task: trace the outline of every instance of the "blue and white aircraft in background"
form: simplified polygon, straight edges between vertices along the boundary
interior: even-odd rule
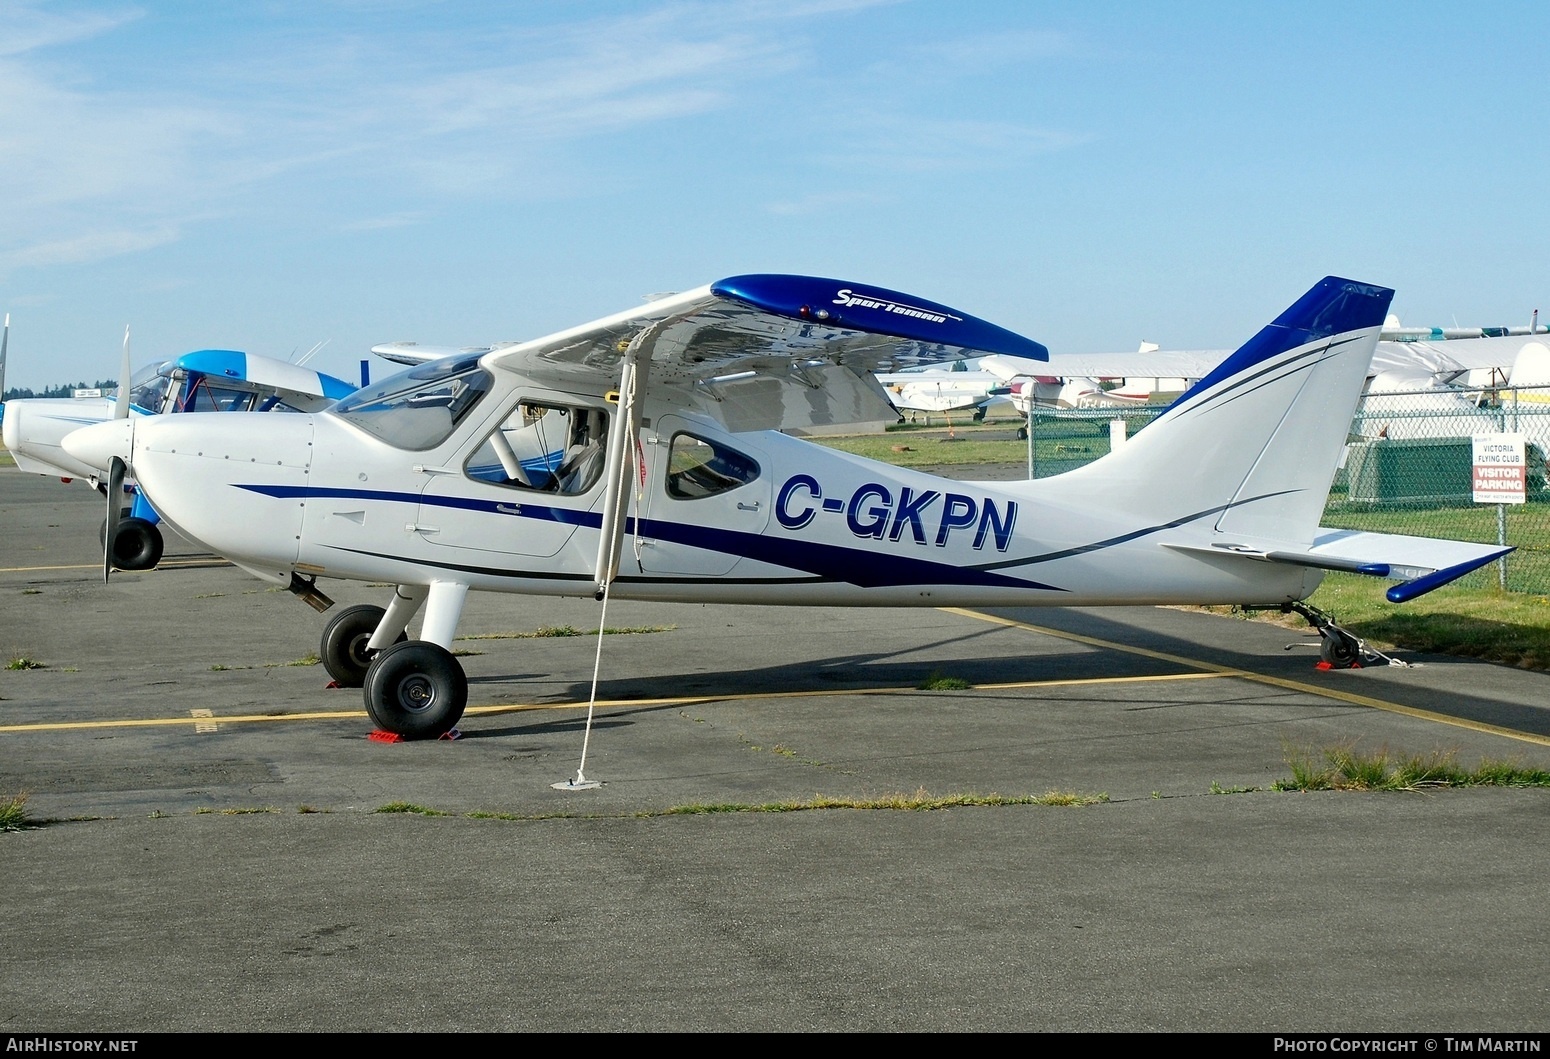
[[[467,704],[467,677],[450,650],[469,591],[756,605],[927,606],[1230,604],[1297,611],[1319,629],[1327,661],[1351,665],[1363,645],[1305,602],[1329,569],[1388,578],[1393,603],[1419,596],[1511,551],[1500,546],[1325,528],[1319,522],[1393,291],[1332,276],[1321,280],[1124,446],[1081,469],[1035,481],[960,482],[856,457],[791,436],[783,428],[876,420],[888,404],[874,371],[987,353],[1039,357],[1042,346],[949,306],[861,284],[796,275],[735,276],[535,340],[421,364],[310,415],[135,418],[88,427],[66,436],[64,449],[90,466],[134,474],[161,513],[182,532],[256,576],[288,588],[319,611],[333,605],[318,583],[329,578],[393,584],[387,607],[351,606],[325,626],[320,654],[337,683],[360,687],[377,726],[404,738],[435,738],[452,730]]]
[[[130,380],[117,397],[97,396],[17,399],[1,404],[0,435],[20,470],[57,477],[67,482],[80,478],[105,491],[111,485],[92,467],[71,456],[60,444],[65,435],[82,427],[118,417],[197,412],[316,412],[355,390],[355,386],[338,378],[282,361],[232,350],[207,349],[191,352],[159,364],[146,365],[130,376],[127,355],[121,377]],[[127,501],[128,516],[119,518],[110,551],[116,566],[129,570],[151,569],[159,562],[164,544],[158,525],[161,518],[136,487],[119,482],[114,491]],[[5,339],[0,341],[0,354],[8,343],[8,316]],[[3,383],[3,361],[0,357],[0,387]]]

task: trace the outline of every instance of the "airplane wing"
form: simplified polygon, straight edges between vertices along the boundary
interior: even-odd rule
[[[690,405],[721,420],[732,431],[796,428],[895,419],[898,415],[874,374],[994,352],[1041,360],[1049,356],[1043,345],[952,308],[911,295],[842,280],[774,274],[734,276],[544,337],[495,350],[485,361],[491,367],[518,371],[556,388],[604,392],[617,387],[625,355],[633,343],[644,343],[640,355],[649,355],[648,400],[661,407]]]
[[[262,388],[273,390],[283,396],[289,394],[336,400],[357,388],[346,382],[311,369],[276,359],[234,350],[206,349],[184,354],[171,362],[170,366],[205,375],[213,379],[228,378],[242,380]]]
[[[1320,527],[1312,543],[1304,546],[1275,542],[1245,540],[1215,543],[1209,546],[1164,544],[1166,548],[1206,555],[1247,557],[1270,562],[1365,574],[1400,581],[1385,592],[1390,603],[1403,603],[1450,582],[1516,549],[1512,546],[1489,545],[1441,539]]]
[[[1460,370],[1502,369],[1509,372],[1525,353],[1543,358],[1550,357],[1550,339],[1539,335],[1454,339],[1444,341],[1380,342],[1377,356],[1404,356],[1407,352],[1412,358],[1454,365]]]
[[[981,368],[1008,380],[1020,375],[1072,378],[1077,377],[1099,379],[1126,378],[1179,378],[1195,380],[1203,377],[1230,354],[1232,350],[1158,350],[1139,352],[1052,354],[1045,363],[1030,363],[1015,357],[998,355],[981,358]]]
[[[376,345],[370,348],[372,353],[388,361],[411,366],[450,356],[480,355],[500,347],[495,346],[473,347],[457,347],[426,345],[411,341],[400,341]]]

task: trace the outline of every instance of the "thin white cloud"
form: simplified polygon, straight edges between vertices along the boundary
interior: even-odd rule
[[[126,229],[93,232],[68,238],[25,246],[7,252],[8,261],[17,266],[33,266],[71,264],[100,260],[146,249],[171,242],[178,238],[179,230],[169,227],[139,230]]]
[[[359,202],[360,216],[339,218],[340,229],[362,231],[412,225],[431,212],[413,206],[427,196],[552,198],[597,189],[599,180],[628,180],[632,158],[608,138],[659,129],[668,141],[690,121],[739,114],[756,98],[830,76],[816,66],[824,32],[854,32],[870,9],[894,0],[747,0],[739,3],[668,3],[629,14],[544,25],[453,25],[454,9],[445,24],[401,34],[347,14],[323,20],[325,32],[249,40],[216,15],[202,27],[212,44],[169,76],[116,83],[70,49],[73,44],[102,36],[138,17],[134,9],[64,14],[25,3],[0,18],[0,98],[0,267],[74,263],[160,245],[212,216],[271,208],[270,199],[283,199],[287,211]],[[915,119],[882,113],[835,140],[846,147],[819,159],[843,168],[914,172],[993,165],[1082,142],[1079,136],[1020,123]],[[1064,45],[1058,34],[1016,33],[931,44],[937,65],[978,68],[1050,53]],[[770,204],[777,215],[825,208],[822,196]],[[612,166],[586,161],[595,141],[620,154]],[[154,61],[138,53],[115,73]],[[97,54],[113,40],[92,39]]]
[[[56,7],[47,10],[24,0],[12,0],[0,7],[0,56],[19,55],[27,52],[73,42],[102,34],[141,17],[143,12],[130,8],[115,13],[87,11],[61,12]]]

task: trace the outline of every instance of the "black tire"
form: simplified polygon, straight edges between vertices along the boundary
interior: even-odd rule
[[[140,571],[152,569],[158,564],[163,553],[164,543],[159,529],[147,520],[136,518],[126,518],[119,522],[112,546],[112,562],[116,568],[128,571]]]
[[[467,701],[467,679],[461,665],[446,649],[427,641],[410,641],[395,644],[379,653],[372,661],[365,678],[364,697],[368,713],[379,728],[407,739],[435,739],[452,730],[462,715]]]
[[[1019,427],[1017,431],[1017,440],[1027,441],[1028,436],[1028,430],[1025,425]]]
[[[1333,668],[1350,668],[1359,661],[1360,651],[1357,641],[1347,635],[1334,630],[1322,630],[1320,650],[1321,658]]]
[[[326,669],[335,682],[342,687],[362,687],[374,653],[367,650],[367,644],[385,614],[384,608],[368,605],[357,605],[345,609],[335,616],[326,626],[322,636],[320,654]],[[401,632],[395,643],[404,643],[409,637]]]

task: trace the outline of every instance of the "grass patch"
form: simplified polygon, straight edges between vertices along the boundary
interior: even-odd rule
[[[270,663],[266,664],[265,668],[286,667],[301,667],[314,666],[321,663],[321,658],[315,653],[310,653],[302,657],[288,662],[278,663]]]
[[[29,588],[22,590],[21,594],[26,595],[37,595],[42,594],[42,590]]]
[[[561,626],[541,626],[538,630],[526,631],[506,631],[466,635],[457,637],[458,640],[482,640],[574,637],[594,635],[591,631],[583,631],[569,625]],[[673,631],[677,629],[677,625],[625,627],[604,627],[602,631],[604,635],[618,635],[647,634]]]
[[[32,670],[46,668],[46,664],[38,660],[22,656],[17,656],[9,660],[5,667],[8,670],[15,671]]]
[[[1550,788],[1550,770],[1528,767],[1512,762],[1484,760],[1472,769],[1458,763],[1455,752],[1434,751],[1427,754],[1395,755],[1385,749],[1361,754],[1351,745],[1339,745],[1321,750],[1293,749],[1286,754],[1292,777],[1274,782],[1273,791],[1415,791],[1431,789],[1477,787]]]
[[[231,807],[220,809],[204,808],[196,809],[194,815],[225,815],[229,816],[240,815],[269,814],[277,813],[280,811],[272,807]]]
[[[0,796],[0,831],[15,831],[39,825],[30,818],[26,808],[28,797],[24,792],[7,798]]]
[[[702,815],[720,813],[764,813],[840,809],[930,811],[959,807],[1031,805],[1060,806],[1084,806],[1108,802],[1108,794],[1087,795],[1070,792],[1049,792],[1043,795],[1004,796],[997,794],[966,794],[932,796],[922,787],[913,794],[894,794],[871,798],[833,798],[819,794],[810,800],[752,804],[738,803],[696,804],[671,807],[658,812],[636,815]]]
[[[373,810],[374,813],[385,814],[408,814],[432,817],[445,817],[453,815],[447,812],[433,809],[405,802],[392,802]]]
[[[870,798],[834,798],[819,794],[810,800],[767,803],[699,803],[615,814],[581,813],[562,811],[523,814],[488,810],[471,811],[461,815],[468,819],[532,822],[559,819],[649,818],[737,813],[775,813],[838,809],[914,811],[930,811],[962,807],[1001,806],[1021,806],[1082,807],[1109,802],[1107,793],[1094,794],[1054,791],[1041,795],[1007,796],[996,794],[966,794],[932,796],[922,787],[913,794],[893,794]],[[395,802],[376,812],[410,812],[436,816],[452,815]]]
[[[973,687],[970,682],[962,678],[949,676],[938,671],[933,673],[917,686],[918,690],[934,691],[951,690],[964,690]]]

